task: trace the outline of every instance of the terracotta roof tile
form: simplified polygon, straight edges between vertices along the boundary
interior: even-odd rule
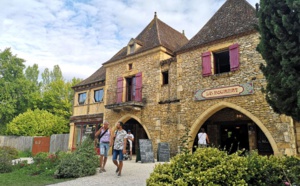
[[[245,0],[227,0],[215,14],[189,42],[176,52],[180,53],[184,52],[192,48],[195,48],[208,43],[236,35],[248,32],[254,29],[254,25],[258,23],[258,19],[256,17],[256,13],[254,8]]]

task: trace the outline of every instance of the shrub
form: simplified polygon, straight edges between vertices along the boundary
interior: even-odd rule
[[[15,148],[7,146],[2,146],[4,147],[0,147],[0,173],[5,173],[13,171],[12,160],[17,158],[18,156],[18,152]]]
[[[56,167],[59,163],[59,158],[56,152],[55,154],[50,153],[42,152],[37,154],[33,157],[34,163],[30,165],[27,166],[28,172],[31,175],[37,175],[41,174],[48,175],[53,175],[56,169]]]
[[[271,157],[258,155],[258,153],[254,151],[255,152],[253,152],[244,158],[248,161],[248,175],[246,175],[244,179],[246,179],[249,186],[253,185],[254,186],[259,185],[263,186],[276,185],[281,184],[283,179],[284,179],[282,168],[282,159],[279,157],[269,156]]]
[[[26,149],[28,150],[20,151],[18,153],[18,157],[32,157],[32,153],[30,149]]]
[[[192,154],[182,153],[172,158],[170,163],[161,164],[157,165],[147,181],[147,185],[151,186],[160,185],[178,185],[182,186],[195,185],[257,185],[263,186],[276,185],[281,185],[286,181],[293,184],[299,184],[300,166],[300,160],[294,157],[288,157],[260,156],[255,152],[241,156],[242,152],[239,152],[229,155],[225,151],[221,151],[215,148],[199,148]]]
[[[63,117],[55,115],[45,110],[41,110],[37,109],[33,111],[32,110],[28,110],[24,113],[20,114],[16,117],[9,123],[7,125],[6,133],[10,135],[25,136],[50,136],[53,134],[59,134],[63,133],[68,132],[68,128],[66,124],[67,122]]]
[[[66,155],[60,162],[55,173],[55,177],[58,178],[74,178],[86,176],[90,175],[94,175],[96,173],[96,169],[98,166],[97,162],[99,160],[94,149],[94,141],[89,138],[87,138],[74,152],[70,154],[66,154]]]
[[[13,170],[12,161],[11,155],[6,151],[0,151],[0,173],[4,173],[11,172]]]
[[[284,173],[286,177],[286,181],[288,181],[293,184],[296,185],[300,185],[300,159],[292,156],[293,157],[286,157],[283,162],[284,168]]]
[[[7,146],[2,146],[4,147],[0,147],[0,153],[4,151],[9,155],[11,159],[15,159],[18,158],[18,150],[16,148]]]

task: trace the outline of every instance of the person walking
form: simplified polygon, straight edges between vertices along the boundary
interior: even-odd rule
[[[105,167],[107,160],[109,148],[112,146],[111,135],[111,130],[109,127],[109,122],[105,120],[102,127],[96,132],[95,137],[98,137],[99,135],[99,140],[100,146],[99,144],[100,152],[100,168],[99,173],[106,172]]]
[[[122,172],[123,164],[123,154],[127,153],[126,152],[127,138],[127,132],[123,129],[123,125],[124,125],[120,120],[116,125],[116,129],[118,129],[114,132],[114,136],[113,141],[114,141],[113,158],[113,162],[117,167],[116,172],[118,177],[120,177]],[[118,162],[117,160],[118,157]]]
[[[208,133],[206,133],[204,128],[201,128],[201,130],[198,134],[198,147],[207,147],[207,144],[211,143],[209,142],[209,138],[207,134]]]
[[[131,161],[132,159],[132,145],[134,140],[134,136],[131,132],[131,130],[128,130],[127,138],[129,143],[130,158]]]

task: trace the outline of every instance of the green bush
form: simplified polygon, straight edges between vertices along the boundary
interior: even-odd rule
[[[283,162],[284,168],[284,172],[286,175],[287,181],[289,181],[294,184],[300,185],[300,159],[292,156],[293,157],[286,157]]]
[[[13,169],[12,160],[17,158],[18,156],[18,152],[15,148],[7,146],[2,146],[4,147],[0,147],[0,173],[4,173],[11,172]]]
[[[147,185],[151,186],[166,185],[178,185],[182,186],[195,185],[257,185],[263,186],[276,185],[281,185],[286,181],[295,184],[299,184],[300,166],[300,160],[294,157],[288,157],[260,156],[255,152],[241,156],[240,152],[229,155],[225,151],[221,151],[215,148],[198,148],[193,154],[183,153],[172,158],[170,163],[161,164],[157,165],[147,181]]]
[[[12,159],[11,155],[6,151],[0,151],[0,173],[4,173],[11,172],[13,170]]]
[[[60,162],[55,173],[55,177],[58,178],[74,178],[86,176],[93,175],[96,173],[96,168],[98,167],[98,163],[97,163],[99,159],[94,149],[94,141],[89,138],[87,138],[74,152],[70,154],[66,154],[66,155]]]
[[[12,159],[17,159],[18,157],[18,150],[16,148],[7,146],[3,146],[1,147],[0,148],[0,155],[1,153],[1,152],[5,151],[10,157]]]
[[[41,110],[37,109],[33,111],[32,110],[28,110],[24,113],[20,114],[16,117],[9,123],[8,122],[6,132],[8,135],[27,136],[50,136],[53,134],[59,134],[67,132],[69,130],[66,124],[67,122],[63,117],[55,115],[45,110]]]
[[[18,155],[19,159],[21,157],[32,157],[32,153],[30,149],[26,149],[28,150],[20,151],[19,150]]]
[[[48,175],[53,175],[59,162],[60,156],[59,158],[58,153],[53,154],[51,153],[42,152],[37,154],[33,157],[34,163],[26,166],[27,169],[29,174],[32,175],[37,175],[41,174]]]

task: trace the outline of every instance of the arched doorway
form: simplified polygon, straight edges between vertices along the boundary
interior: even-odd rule
[[[225,107],[217,111],[209,117],[206,120],[201,127],[205,128],[210,139],[211,144],[215,147],[228,151],[229,153],[233,153],[238,150],[245,149],[246,151],[253,150],[257,150],[259,154],[268,155],[275,154],[268,139],[264,133],[258,125],[250,118],[241,112],[235,109],[229,107]],[[193,151],[197,145],[198,138],[196,134],[195,136],[193,146]],[[200,131],[200,127],[198,127],[197,133],[201,132]]]
[[[132,153],[135,154],[136,154],[136,149],[137,149],[139,145],[138,143],[139,139],[149,139],[147,134],[142,125],[136,120],[132,118],[131,118],[124,123],[124,127],[123,127],[125,131],[131,130],[131,132],[134,136],[134,139]]]

